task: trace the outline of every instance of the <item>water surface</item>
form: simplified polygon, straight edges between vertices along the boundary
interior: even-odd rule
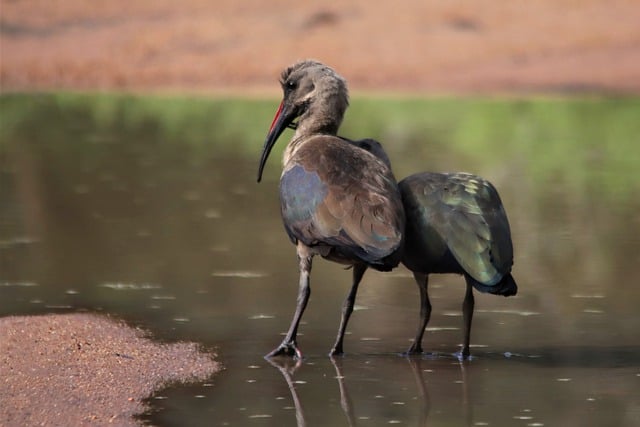
[[[520,286],[517,297],[505,298],[477,294],[472,339],[473,360],[462,363],[454,356],[461,340],[463,279],[455,276],[433,276],[429,287],[434,310],[424,342],[425,356],[408,358],[401,354],[410,344],[418,318],[417,287],[404,267],[388,274],[367,272],[345,342],[345,357],[327,358],[338,325],[340,308],[349,286],[350,272],[319,258],[314,264],[311,298],[298,339],[306,359],[272,364],[261,357],[279,343],[293,313],[297,289],[297,262],[280,220],[276,185],[280,169],[277,151],[269,162],[263,183],[255,184],[258,154],[276,102],[38,96],[2,98],[0,157],[0,315],[85,311],[107,313],[144,327],[160,340],[194,340],[217,353],[227,369],[206,383],[169,388],[151,399],[153,410],[144,419],[156,425],[359,425],[363,426],[410,425],[633,426],[640,420],[640,344],[638,340],[640,293],[636,278],[640,257],[640,184],[636,172],[640,164],[638,102],[626,100],[446,100],[390,102],[390,111],[375,109],[385,100],[355,100],[343,127],[346,136],[373,136],[384,140],[398,178],[423,170],[463,170],[483,175],[497,186],[510,218],[516,252],[514,274]]]

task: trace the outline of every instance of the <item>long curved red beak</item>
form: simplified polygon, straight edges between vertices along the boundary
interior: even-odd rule
[[[287,107],[284,99],[280,104],[268,132],[262,151],[258,171],[257,182],[260,182],[265,164],[270,153],[277,140],[282,133],[293,120],[293,116]]]

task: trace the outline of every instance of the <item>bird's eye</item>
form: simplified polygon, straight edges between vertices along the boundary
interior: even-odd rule
[[[286,85],[286,89],[291,90],[297,89],[296,88],[297,86],[297,82],[295,81],[287,81],[285,87]]]

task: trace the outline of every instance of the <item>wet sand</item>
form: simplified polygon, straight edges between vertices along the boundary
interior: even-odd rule
[[[213,360],[214,355],[202,352],[195,343],[160,344],[145,337],[145,332],[104,316],[88,314],[57,315],[0,317],[0,426],[44,425],[55,426],[105,425],[133,426],[138,424],[134,415],[143,413],[146,408],[143,400],[168,383],[202,381],[219,371],[220,365]]]

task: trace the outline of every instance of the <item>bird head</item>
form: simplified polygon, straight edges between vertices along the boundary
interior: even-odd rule
[[[269,155],[278,138],[287,127],[294,129],[300,135],[323,134],[336,134],[348,105],[348,93],[345,80],[329,67],[319,62],[311,60],[306,60],[297,63],[285,69],[282,73],[280,81],[283,91],[283,98],[272,122],[265,140],[261,156],[258,173],[258,182],[260,182],[264,166]]]

